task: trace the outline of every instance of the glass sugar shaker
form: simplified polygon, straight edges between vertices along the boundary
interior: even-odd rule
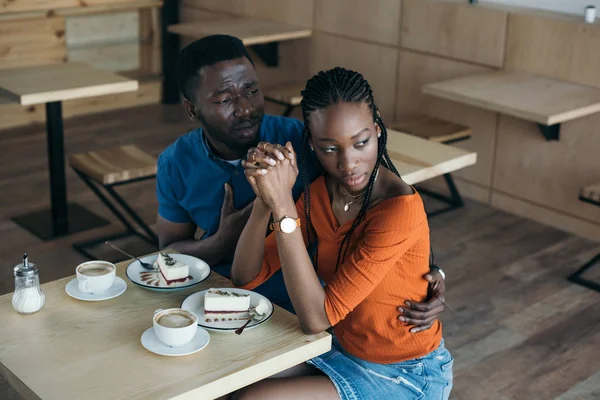
[[[22,314],[32,314],[42,309],[45,303],[45,296],[40,286],[39,277],[39,271],[35,264],[28,262],[28,253],[23,254],[23,262],[14,267],[13,273],[15,277],[15,290],[12,299],[13,308],[18,312]]]

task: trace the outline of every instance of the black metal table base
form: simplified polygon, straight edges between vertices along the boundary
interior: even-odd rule
[[[59,227],[55,226],[53,222],[53,215],[52,210],[48,209],[10,218],[15,223],[44,241],[95,228],[108,225],[109,221],[77,204],[68,204],[67,209],[67,221],[66,228],[63,224]]]
[[[125,231],[121,233],[115,234],[94,239],[86,242],[74,243],[73,248],[90,259],[94,259],[94,256],[86,249],[107,241],[120,239],[130,236],[137,236],[153,246],[158,250],[158,237],[154,232],[125,200],[116,192],[115,187],[142,181],[150,179],[154,179],[154,175],[117,183],[104,185],[94,181],[84,173],[73,167],[75,172],[92,191],[112,213],[125,227]],[[135,223],[145,234],[140,233],[133,224]],[[132,223],[128,220],[127,216],[134,222]],[[119,211],[118,205],[123,211]]]
[[[590,280],[583,277],[584,273],[593,267],[596,266],[600,267],[600,253],[584,265],[576,272],[567,279],[572,282],[583,286],[595,291],[600,292],[600,282]]]
[[[430,212],[427,213],[429,218],[437,215],[464,207],[464,203],[462,198],[458,190],[450,173],[448,173],[443,175],[447,185],[450,192],[450,196],[446,196],[429,190],[417,187],[419,193],[435,199],[445,203],[449,205],[441,209]]]

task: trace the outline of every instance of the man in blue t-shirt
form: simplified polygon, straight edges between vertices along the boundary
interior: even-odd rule
[[[297,154],[301,153],[302,122],[295,119],[264,114],[265,104],[252,59],[239,39],[225,35],[212,35],[194,42],[182,50],[177,61],[177,79],[183,98],[183,105],[191,120],[198,121],[201,127],[179,138],[159,156],[157,177],[158,217],[158,232],[160,248],[168,247],[203,259],[217,272],[227,277],[239,237],[249,217],[255,195],[245,176],[241,163],[250,148],[262,141],[281,144],[291,141]],[[428,328],[444,308],[439,298],[425,303],[413,303],[404,312],[404,318],[419,330]],[[283,275],[280,271],[256,290],[287,310],[293,310],[283,280]],[[443,298],[445,290],[443,278],[439,271],[432,271],[432,285],[439,289],[435,294]],[[294,195],[297,199],[303,191],[300,178],[294,188]],[[311,179],[317,176],[316,171],[311,171]],[[197,231],[201,231],[200,237],[196,238]]]

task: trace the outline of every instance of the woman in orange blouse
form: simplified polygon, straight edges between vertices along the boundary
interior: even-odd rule
[[[252,290],[282,268],[286,287],[302,328],[307,334],[316,334],[333,326],[334,337],[331,351],[287,373],[285,378],[263,380],[237,394],[238,398],[283,399],[291,398],[374,399],[381,396],[397,399],[448,399],[452,384],[452,357],[443,344],[441,323],[437,321],[427,330],[414,334],[396,318],[395,306],[409,299],[426,300],[428,283],[421,278],[429,271],[430,244],[427,218],[420,195],[400,178],[386,151],[387,132],[373,99],[372,89],[360,73],[340,68],[318,73],[309,80],[303,94],[302,109],[306,127],[304,135],[306,147],[300,165],[303,173],[309,161],[316,159],[325,173],[310,185],[305,181],[305,194],[294,205],[291,190],[298,174],[295,154],[289,142],[286,147],[264,143],[251,150],[245,166],[247,176],[257,196],[251,216],[238,243],[231,271],[232,281],[239,286]],[[266,228],[272,214],[274,232],[265,239],[261,234]],[[274,156],[287,152],[288,158]]]

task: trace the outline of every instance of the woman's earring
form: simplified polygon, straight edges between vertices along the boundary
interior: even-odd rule
[[[381,133],[378,133],[378,138],[382,137],[381,136]]]
[[[312,144],[309,144],[311,151],[314,151],[314,148]]]

